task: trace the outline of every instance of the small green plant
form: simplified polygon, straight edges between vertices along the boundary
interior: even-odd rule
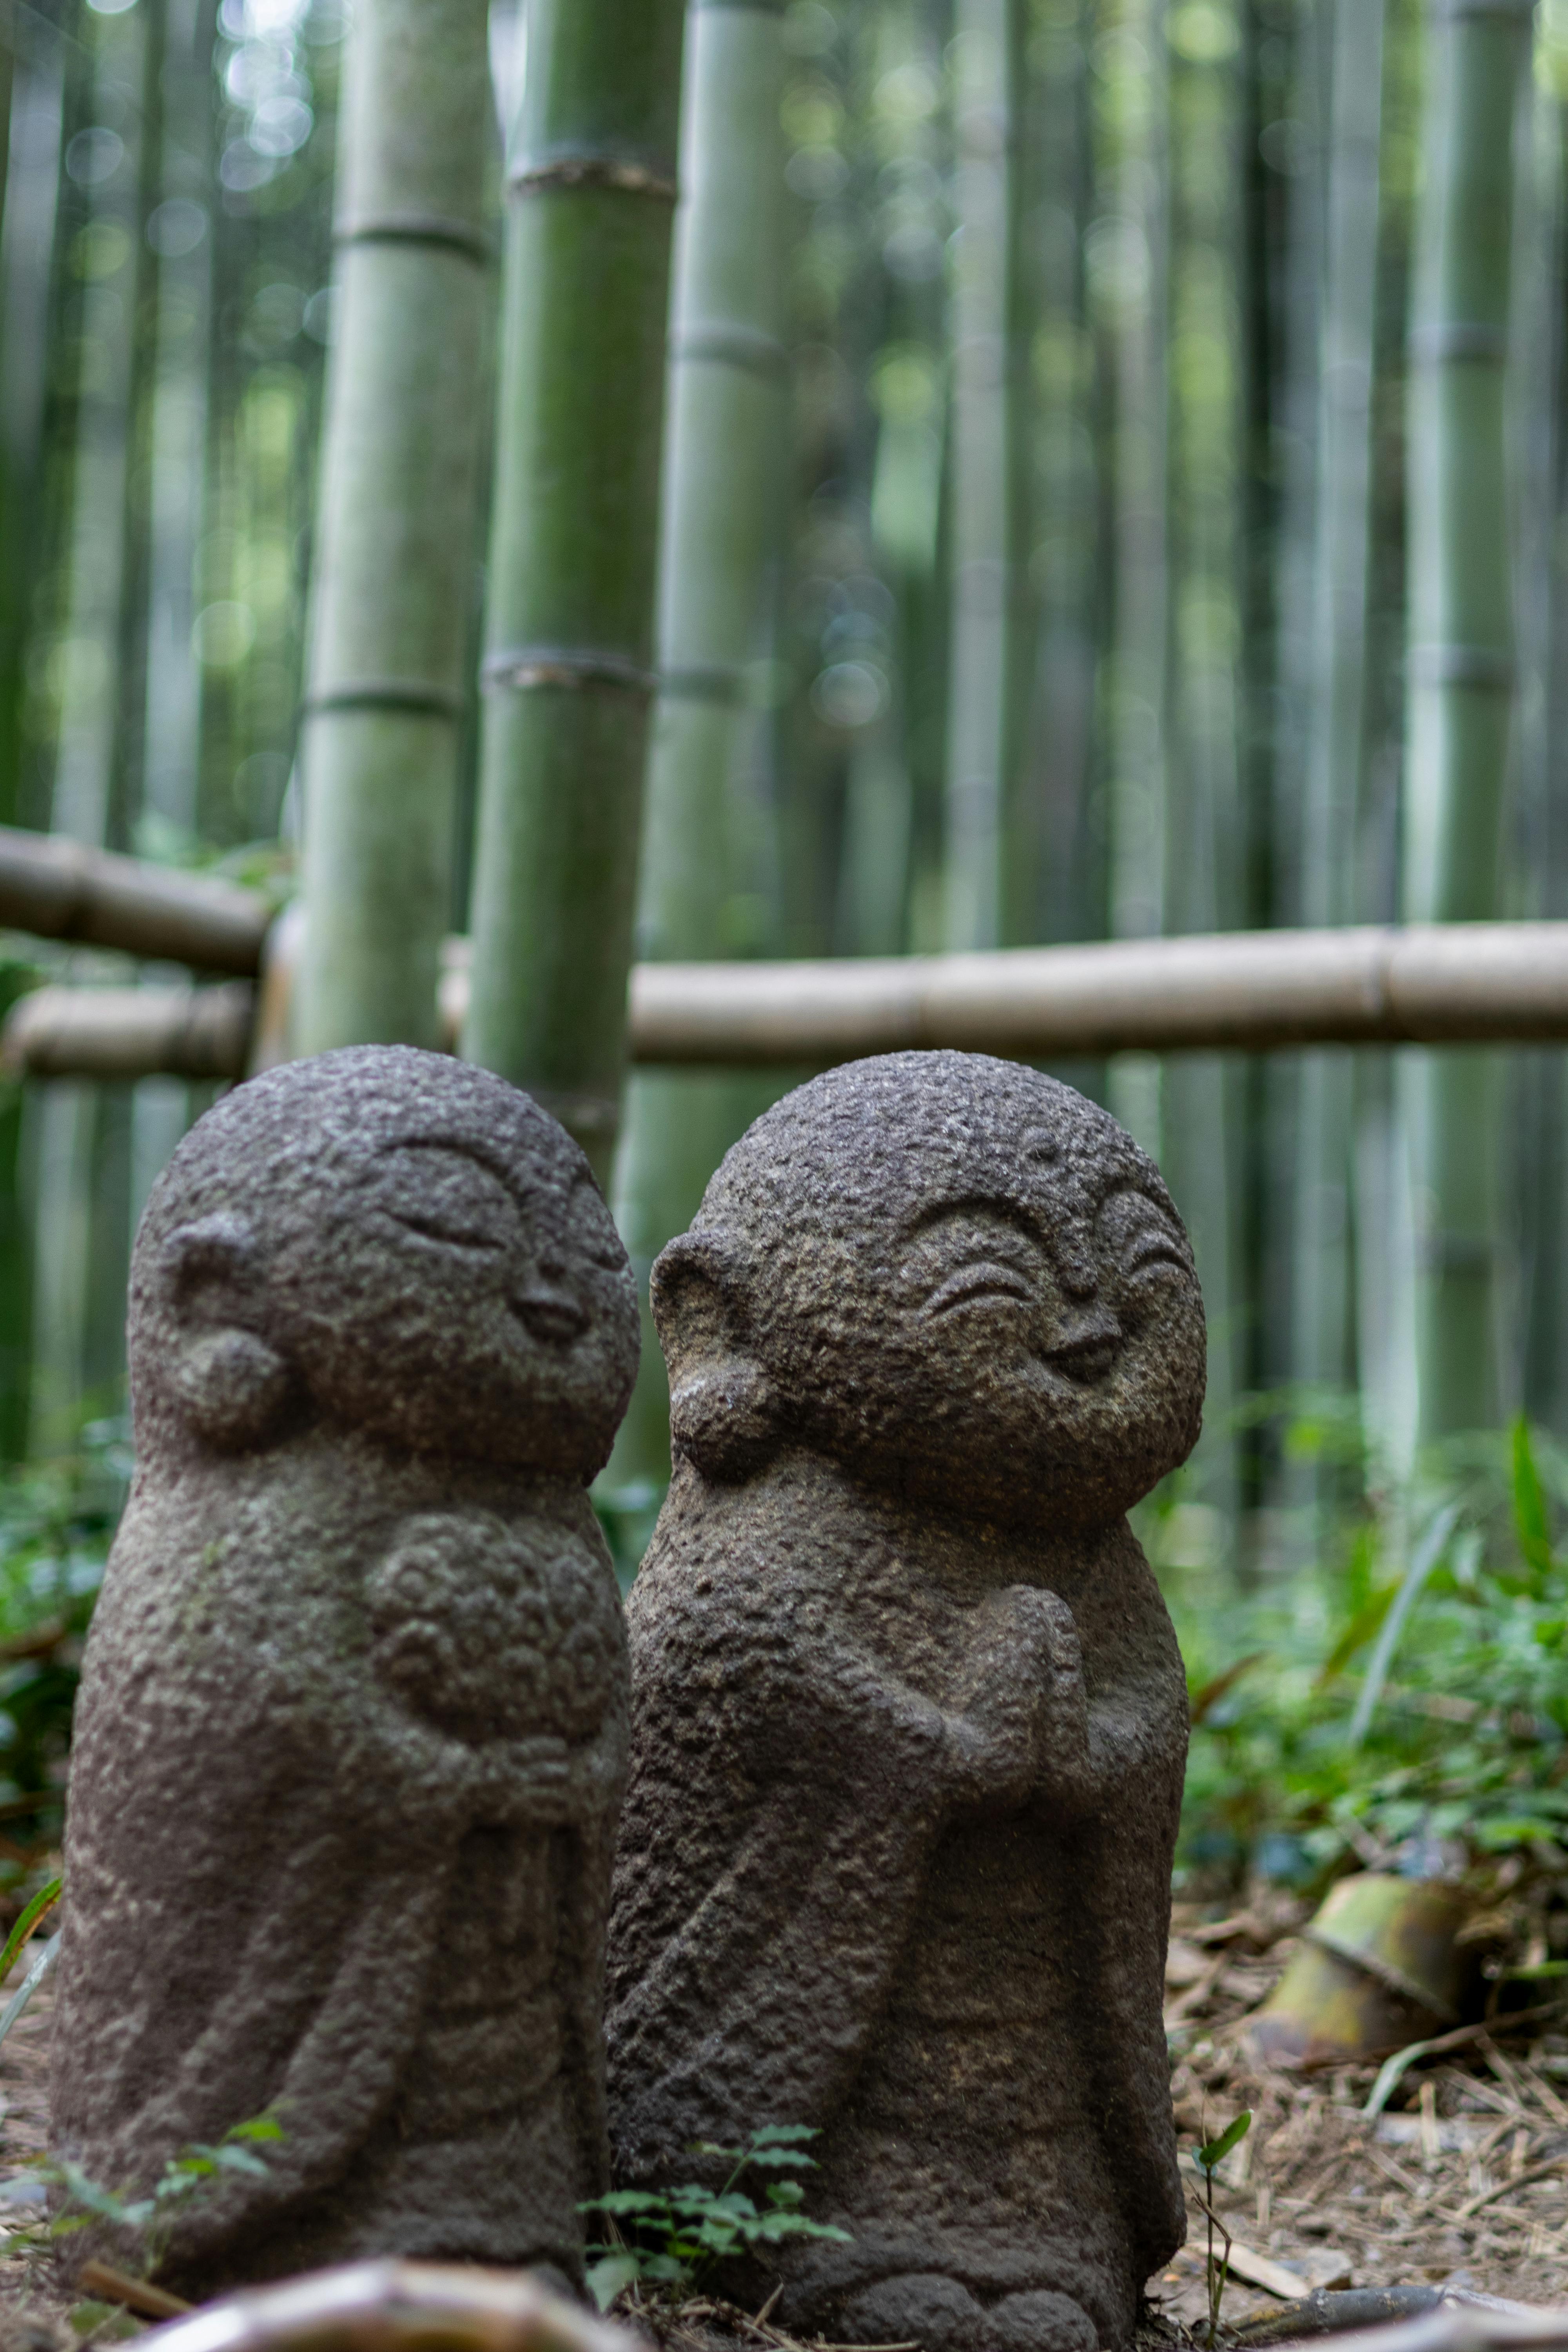
[[[649,2284],[688,2295],[703,2273],[729,2255],[802,2237],[850,2242],[847,2231],[814,2221],[801,2211],[805,2192],[798,2180],[784,2178],[769,2182],[761,2209],[738,2185],[749,2171],[791,2172],[816,2168],[804,2145],[818,2135],[811,2126],[772,2125],[754,2131],[742,2148],[698,2142],[690,2153],[726,2160],[731,2168],[719,2191],[695,2184],[658,2190],[619,2189],[583,2204],[582,2212],[601,2215],[609,2225],[609,2242],[589,2244],[588,2286],[602,2312],[627,2286]]]
[[[1207,2347],[1213,2352],[1216,2340],[1223,2296],[1228,2279],[1233,2238],[1213,2209],[1214,2184],[1218,2167],[1247,2135],[1252,2121],[1251,2111],[1242,2110],[1219,2135],[1197,2148],[1195,2158],[1205,2182],[1201,2200],[1206,2219],[1207,2236],[1205,2277],[1209,2308]],[[1216,2228],[1224,2241],[1224,2254],[1216,2263],[1215,2246]]]
[[[234,2126],[215,2144],[191,2143],[167,2160],[162,2173],[147,2194],[133,2198],[96,2183],[71,2159],[51,2160],[39,2168],[40,2178],[63,2186],[67,2193],[64,2209],[48,2227],[51,2238],[71,2233],[100,2221],[133,2233],[140,2239],[139,2274],[150,2278],[159,2268],[182,2209],[232,2173],[265,2178],[268,2167],[257,2144],[281,2141],[285,2136],[275,2113],[269,2111]]]

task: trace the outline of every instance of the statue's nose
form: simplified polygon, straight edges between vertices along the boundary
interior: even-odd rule
[[[575,1339],[585,1329],[588,1320],[586,1311],[570,1293],[556,1287],[536,1283],[515,1296],[514,1307],[532,1337],[546,1342],[566,1343]]]
[[[1068,1316],[1046,1352],[1048,1362],[1073,1380],[1093,1381],[1103,1377],[1110,1369],[1120,1350],[1124,1334],[1115,1315],[1101,1309]]]

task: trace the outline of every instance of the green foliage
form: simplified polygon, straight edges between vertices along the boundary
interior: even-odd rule
[[[58,1805],[83,1642],[123,1498],[131,1462],[121,1423],[98,1423],[84,1433],[80,1453],[63,1461],[25,1465],[0,1474],[0,1806],[18,1807],[28,1795],[47,1794],[52,1801],[31,1815],[16,1815],[47,1828]],[[18,1882],[25,1871],[22,1863],[0,1856],[0,1890]]]
[[[23,1948],[42,1918],[58,1903],[63,1890],[63,1879],[57,1875],[51,1879],[26,1903],[11,1931],[0,1954],[0,1983],[4,1980]]]
[[[281,2141],[286,2136],[273,2110],[233,2126],[216,2144],[190,2143],[169,2159],[150,2190],[142,2196],[109,2189],[92,2180],[72,2159],[53,2160],[38,2168],[41,2179],[61,2185],[67,2192],[60,2211],[48,2227],[51,2238],[68,2234],[100,2221],[130,2232],[140,2240],[139,2258],[142,2275],[153,2275],[163,2260],[180,2212],[194,2200],[236,2174],[265,2179],[268,2167],[258,2146]]]
[[[1407,1490],[1380,1484],[1371,1464],[1363,1494],[1318,1520],[1305,1559],[1287,1558],[1241,1594],[1218,1557],[1194,1558],[1187,1492],[1177,1481],[1142,1514],[1143,1533],[1170,1601],[1187,1664],[1194,1726],[1178,1868],[1184,1884],[1238,1885],[1249,1871],[1307,1887],[1355,1863],[1447,1868],[1521,1848],[1550,1861],[1568,1846],[1568,1568],[1554,1536],[1568,1507],[1568,1454],[1521,1421],[1508,1431],[1450,1441],[1428,1455]],[[1303,1437],[1287,1400],[1284,1449],[1311,1451],[1314,1432]],[[1359,1702],[1365,1732],[1352,1739]]]
[[[586,2202],[580,2210],[601,2215],[611,2224],[611,2242],[590,2243],[587,2283],[601,2310],[606,2310],[624,2288],[644,2284],[688,2294],[704,2273],[731,2254],[756,2251],[795,2237],[849,2242],[847,2231],[811,2221],[802,2210],[805,2190],[793,2178],[769,2182],[761,2207],[738,2186],[748,2170],[790,2173],[816,2167],[804,2144],[818,2135],[806,2126],[770,2126],[753,2132],[742,2147],[698,2143],[690,2153],[722,2159],[732,2168],[717,2192],[696,2183],[661,2190],[617,2190]]]
[[[1208,2346],[1211,2351],[1216,2340],[1224,2293],[1228,2278],[1233,2239],[1214,2210],[1213,2200],[1215,2176],[1220,2164],[1246,2137],[1253,2121],[1250,2110],[1241,2110],[1223,2131],[1195,2150],[1196,2162],[1205,2179],[1202,2200],[1206,2221],[1206,2286],[1209,2306]],[[1224,2241],[1224,2255],[1215,2263],[1215,2236],[1216,2228]]]

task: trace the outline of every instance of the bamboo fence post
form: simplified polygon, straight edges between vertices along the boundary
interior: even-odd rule
[[[1025,529],[1025,468],[1021,461],[1024,349],[1020,291],[1024,8],[1020,0],[957,0],[953,50],[961,225],[953,281],[951,652],[946,810],[946,939],[953,950],[1001,945],[1005,933],[1010,803],[1016,784],[1020,552]]]
[[[720,957],[734,948],[733,901],[747,880],[746,814],[737,803],[737,767],[758,721],[745,702],[746,666],[761,648],[766,582],[779,509],[775,479],[788,426],[783,319],[782,0],[693,0],[688,37],[683,100],[683,196],[677,221],[658,612],[660,683],[647,770],[639,926],[641,953],[652,959]],[[647,1270],[665,1243],[689,1224],[718,1160],[776,1090],[764,1081],[723,1074],[643,1072],[629,1082],[616,1174],[615,1212],[638,1276],[646,1320],[639,1381],[605,1480],[611,1491],[668,1479],[668,1391],[663,1359],[647,1313]]]
[[[320,502],[320,563],[302,748],[304,953],[294,1042],[302,1054],[360,1042],[437,1043],[435,1005],[440,941],[448,926],[456,789],[475,535],[487,240],[482,209],[489,91],[483,0],[364,0],[350,36],[336,236],[341,252]]]
[[[1412,541],[1404,882],[1405,914],[1410,920],[1481,920],[1498,912],[1502,803],[1514,699],[1509,501],[1504,425],[1516,114],[1531,26],[1529,0],[1429,0],[1426,172],[1420,233],[1425,253],[1410,346],[1418,377],[1409,486]],[[1485,1425],[1498,1410],[1494,1313],[1500,1243],[1498,1065],[1484,1055],[1413,1060],[1402,1090],[1417,1205],[1415,1304],[1420,1436]]]
[[[472,922],[475,965],[463,1053],[527,1087],[577,1135],[607,1183],[618,1116],[643,783],[650,706],[666,318],[684,18],[680,0],[537,0],[530,14],[527,69],[511,155]]]

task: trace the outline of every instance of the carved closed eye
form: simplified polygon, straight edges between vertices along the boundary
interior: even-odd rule
[[[925,1301],[926,1311],[936,1316],[960,1307],[984,1301],[1029,1303],[1033,1297],[1032,1286],[1020,1268],[988,1256],[963,1264],[937,1284]]]
[[[1181,1239],[1155,1202],[1135,1192],[1113,1194],[1100,1211],[1100,1234],[1113,1261],[1125,1278],[1144,1287],[1173,1274],[1185,1277],[1191,1272],[1188,1257]]]
[[[395,1207],[389,1211],[398,1223],[420,1237],[459,1249],[493,1254],[505,1250],[510,1237],[490,1230],[480,1223],[431,1210]]]

